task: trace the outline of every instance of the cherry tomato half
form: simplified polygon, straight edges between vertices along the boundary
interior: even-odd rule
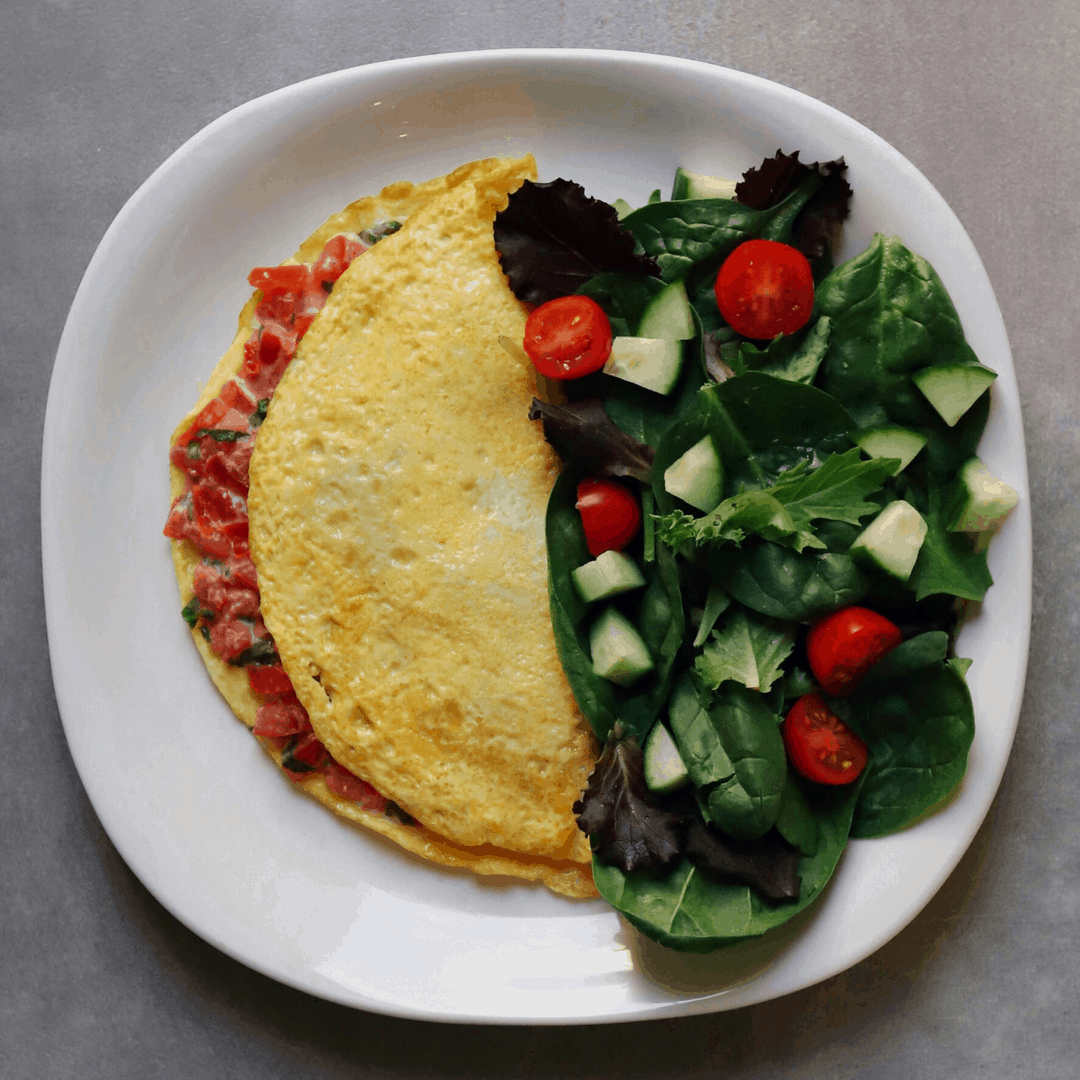
[[[859,776],[867,763],[868,755],[866,744],[845,725],[824,703],[819,694],[811,693],[799,698],[788,713],[783,724],[782,733],[787,752],[793,766],[800,775],[816,783],[835,785],[851,783]]]
[[[588,548],[594,558],[609,550],[622,550],[636,534],[641,522],[641,512],[636,499],[625,487],[616,483],[586,480],[578,484],[576,507],[581,515]]]
[[[814,284],[810,264],[804,255],[793,247],[776,241],[752,240],[739,245],[722,264],[715,285],[715,293],[720,313],[727,323],[741,335],[755,339],[770,339],[781,333],[792,334],[810,319],[814,298]]]
[[[807,639],[807,650],[810,666],[816,680],[827,693],[841,698],[853,692],[865,672],[901,643],[902,635],[898,627],[886,618],[866,608],[852,606],[838,610],[820,620],[811,627]]]
[[[610,353],[612,340],[611,327],[606,315],[597,303],[588,297],[575,295],[554,299],[539,306],[529,315],[526,323],[523,348],[539,372],[546,377],[561,380],[575,379],[602,369]]]

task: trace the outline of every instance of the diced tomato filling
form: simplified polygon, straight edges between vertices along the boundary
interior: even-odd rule
[[[260,736],[274,737],[298,734],[311,731],[311,725],[307,712],[292,692],[292,686],[289,682],[286,698],[266,702],[259,707],[253,732]]]
[[[323,776],[330,791],[341,797],[359,803],[363,809],[385,812],[387,800],[372,785],[351,773],[331,757],[323,767]]]
[[[204,558],[194,573],[193,590],[198,601],[197,622],[219,657],[246,665],[251,690],[265,699],[258,708],[253,733],[269,741],[305,771],[284,770],[296,782],[322,772],[331,791],[373,810],[384,811],[387,799],[335,761],[313,733],[309,719],[273,649],[273,642],[261,615],[256,571],[248,546],[248,471],[255,438],[266,407],[298,344],[325,303],[328,289],[367,245],[342,234],[331,238],[312,267],[304,265],[255,268],[247,280],[264,294],[256,309],[258,328],[244,345],[244,358],[239,376],[226,381],[219,393],[197,415],[170,451],[170,463],[184,473],[185,491],[173,502],[163,533],[171,539],[189,541]],[[240,658],[251,649],[256,659]]]
[[[291,680],[280,664],[252,664],[247,667],[250,686],[253,692],[262,695],[279,695],[291,693],[292,687]]]

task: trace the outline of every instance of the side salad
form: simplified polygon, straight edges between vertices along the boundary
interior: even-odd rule
[[[994,377],[969,348],[951,300],[932,266],[896,239],[877,235],[865,252],[836,267],[832,257],[852,196],[842,161],[809,164],[780,151],[735,182],[677,170],[670,200],[656,192],[642,208],[601,203],[568,180],[523,185],[495,221],[496,245],[514,294],[532,307],[522,348],[549,390],[531,409],[564,463],[547,511],[550,611],[560,658],[578,704],[605,748],[575,813],[592,842],[594,881],[604,897],[644,934],[677,950],[708,951],[755,937],[787,921],[820,895],[850,837],[878,837],[903,829],[950,795],[964,775],[975,724],[964,672],[972,661],[954,656],[953,641],[965,607],[991,587],[985,547],[1018,497],[976,457]]]

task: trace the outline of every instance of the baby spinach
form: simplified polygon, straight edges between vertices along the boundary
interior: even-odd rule
[[[853,784],[828,790],[819,786],[804,793],[819,829],[815,854],[801,856],[797,865],[801,883],[798,901],[773,905],[748,886],[715,880],[685,857],[663,875],[642,871],[628,873],[593,859],[593,877],[599,891],[633,926],[661,944],[681,951],[708,952],[759,936],[785,922],[814,901],[826,886],[846,845],[861,779]]]
[[[560,660],[578,706],[600,739],[605,740],[618,720],[641,744],[667,701],[676,654],[682,643],[685,625],[678,576],[672,553],[661,545],[653,562],[641,562],[646,581],[645,588],[626,595],[619,601],[647,644],[657,667],[638,684],[624,688],[594,674],[588,632],[599,611],[581,600],[570,573],[591,559],[576,502],[576,488],[582,473],[570,466],[560,474],[549,499],[546,521],[551,619]]]
[[[732,597],[752,610],[771,617],[792,622],[807,622],[830,611],[858,602],[870,588],[870,577],[848,554],[829,550],[798,553],[789,547],[763,540],[748,544],[741,550],[726,554],[718,569],[725,587]]]
[[[851,834],[858,837],[883,836],[903,828],[934,804],[947,796],[963,778],[974,733],[974,718],[971,699],[962,671],[955,661],[948,661],[903,674],[887,684],[874,680],[845,703],[832,702],[837,713],[843,713],[869,746],[870,758]]]
[[[787,770],[785,752],[777,721],[764,696],[734,682],[725,682],[713,693],[689,676],[684,676],[673,693],[669,719],[680,754],[698,791],[699,804],[707,821],[737,839],[752,839],[764,835],[777,819]]]
[[[815,290],[815,308],[833,321],[829,344],[815,383],[846,407],[862,428],[888,422],[925,431],[935,444],[928,457],[935,468],[949,468],[953,454],[941,450],[956,445],[957,438],[918,389],[910,376],[929,365],[978,363],[964,336],[958,315],[938,275],[926,261],[906,248],[898,239],[877,234],[866,251],[833,270]],[[961,430],[965,446],[979,440],[986,415],[982,407]]]

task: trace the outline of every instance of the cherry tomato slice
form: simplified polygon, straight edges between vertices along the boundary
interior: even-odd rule
[[[621,551],[636,534],[641,522],[641,512],[636,498],[622,485],[604,481],[583,481],[578,485],[576,507],[580,512],[589,550],[594,558],[609,550]]]
[[[819,784],[840,785],[853,782],[864,769],[868,758],[867,745],[845,725],[824,703],[819,694],[811,693],[799,698],[788,713],[783,724],[782,732],[789,759],[798,773],[807,779]]]
[[[811,626],[807,639],[807,650],[810,666],[816,680],[827,693],[837,698],[852,693],[866,671],[902,642],[902,634],[898,627],[886,618],[866,608],[853,606],[837,610]]]
[[[610,353],[612,340],[611,327],[606,315],[597,303],[588,297],[575,295],[554,299],[537,307],[527,318],[523,347],[537,369],[545,377],[562,380],[575,379],[602,369]]]
[[[792,334],[810,319],[814,298],[814,284],[810,264],[804,255],[793,247],[776,241],[752,240],[739,245],[723,263],[716,279],[715,292],[720,313],[727,323],[741,335],[755,339],[770,339],[781,333]]]

